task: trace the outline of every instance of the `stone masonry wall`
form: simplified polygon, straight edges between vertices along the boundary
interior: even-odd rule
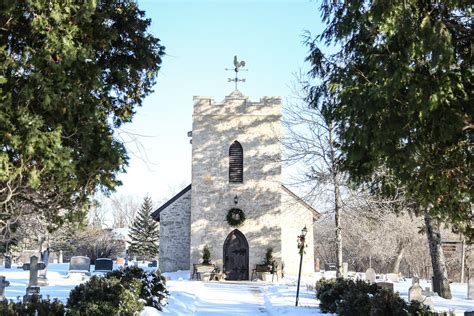
[[[294,197],[282,188],[282,259],[285,265],[285,274],[290,275],[298,275],[300,257],[297,245],[297,238],[301,233],[302,229],[306,226],[307,230],[307,234],[305,240],[306,248],[303,256],[302,275],[312,275],[314,271],[314,251],[313,228],[313,213]]]
[[[190,224],[191,202],[191,190],[189,190],[160,213],[160,242],[159,267],[162,272],[170,272],[180,270],[188,270],[190,266],[189,250],[190,248]]]
[[[279,218],[281,201],[280,187],[281,179],[281,160],[280,137],[281,133],[280,116],[280,98],[263,97],[259,102],[252,102],[235,90],[223,103],[215,103],[211,98],[195,97],[194,102],[192,145],[191,247],[190,264],[201,262],[203,246],[207,244],[211,251],[212,261],[222,268],[223,264],[223,247],[226,236],[236,228],[227,225],[226,216],[229,209],[234,207],[234,196],[238,198],[237,207],[244,211],[247,219],[239,229],[247,239],[249,246],[249,277],[255,264],[262,262],[267,248],[272,246],[275,257],[281,256],[281,227]],[[229,183],[228,174],[228,162],[229,147],[236,139],[243,147],[244,168],[243,183]]]

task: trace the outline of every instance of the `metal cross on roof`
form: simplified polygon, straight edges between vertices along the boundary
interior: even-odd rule
[[[239,79],[238,76],[238,72],[241,71],[247,71],[247,69],[243,69],[244,66],[245,68],[245,61],[240,61],[240,63],[237,59],[237,56],[234,56],[234,62],[233,60],[234,65],[234,69],[233,69],[226,68],[226,71],[231,71],[233,70],[235,73],[235,78],[228,78],[228,82],[235,82],[235,88],[237,91],[237,86],[238,82],[244,82],[247,80],[243,79]]]

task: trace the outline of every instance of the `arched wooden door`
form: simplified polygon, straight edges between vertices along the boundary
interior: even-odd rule
[[[249,280],[249,248],[248,243],[244,235],[240,231],[236,229],[229,234],[226,239],[224,243],[224,271],[226,275],[227,280]]]

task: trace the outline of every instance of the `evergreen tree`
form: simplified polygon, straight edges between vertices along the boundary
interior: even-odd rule
[[[147,196],[144,200],[136,217],[130,229],[129,236],[131,240],[129,249],[132,254],[146,258],[154,258],[158,253],[159,231],[158,221],[157,223],[151,216],[153,209],[151,198]]]
[[[136,110],[142,103],[143,98],[151,92],[160,67],[164,49],[157,38],[149,33],[150,21],[140,9],[134,0],[62,0],[40,1],[25,0],[17,1],[8,0],[0,2],[0,147],[0,205],[1,209],[0,228],[8,228],[21,216],[27,218],[32,213],[43,213],[48,223],[63,223],[65,217],[76,220],[83,219],[91,197],[99,189],[108,193],[121,183],[116,177],[127,166],[128,156],[124,145],[114,134],[114,130],[123,124],[131,121]]]
[[[327,26],[318,37],[308,40],[310,54],[307,59],[312,64],[311,75],[318,80],[310,89],[308,100],[335,122],[342,156],[342,170],[348,171],[352,180],[359,184],[368,184],[374,189],[394,197],[402,191],[417,213],[424,215],[434,276],[433,289],[443,298],[451,298],[445,262],[441,247],[440,223],[450,223],[472,241],[474,237],[472,224],[473,186],[473,132],[474,128],[472,48],[472,4],[468,1],[440,1],[420,0],[392,1],[334,1],[324,0],[321,6],[322,17]],[[325,55],[320,48],[321,44],[334,47],[336,51]]]

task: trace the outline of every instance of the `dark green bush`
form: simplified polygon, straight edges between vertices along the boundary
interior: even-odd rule
[[[133,315],[143,309],[143,304],[139,299],[139,293],[141,288],[141,284],[139,280],[135,280],[131,279],[127,284],[122,285],[120,279],[113,277],[103,277],[93,276],[90,280],[77,286],[71,292],[67,304],[68,311],[66,315]]]
[[[428,308],[422,304],[415,302],[408,304],[397,294],[385,289],[380,288],[375,284],[371,285],[363,281],[354,281],[346,279],[328,280],[319,280],[316,286],[317,292],[316,296],[320,301],[320,311],[334,313],[345,316],[367,316],[365,315],[376,316],[415,315],[420,316],[429,314]]]
[[[52,300],[48,299],[40,299],[37,297],[32,297],[30,301],[25,303],[21,302],[22,301],[15,302],[11,300],[9,301],[0,301],[0,315],[5,316],[28,316],[32,315],[45,316],[63,316],[65,312],[65,308],[61,301],[57,299]]]
[[[127,267],[127,268],[110,272],[105,276],[108,278],[118,278],[124,286],[128,287],[128,284],[137,280],[141,283],[139,291],[139,298],[144,300],[146,306],[151,306],[161,311],[168,293],[165,287],[166,280],[157,269],[155,272],[149,272],[137,267]]]

